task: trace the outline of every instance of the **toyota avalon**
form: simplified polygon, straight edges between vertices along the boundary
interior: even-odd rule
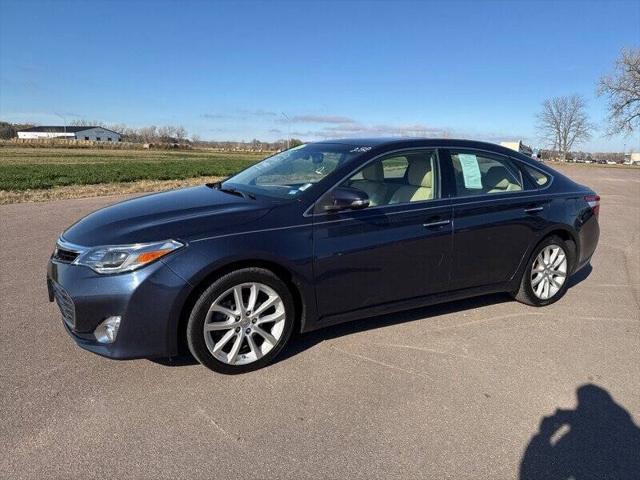
[[[310,143],[278,153],[221,182],[138,197],[98,210],[75,223],[60,236],[48,265],[49,296],[61,309],[64,327],[79,347],[113,359],[171,357],[187,349],[205,366],[221,373],[239,373],[262,367],[272,362],[295,332],[306,332],[338,323],[468,297],[505,291],[526,305],[546,306],[560,299],[567,291],[569,277],[590,262],[599,238],[599,197],[595,192],[523,154],[492,144],[465,140],[401,139],[358,139]]]

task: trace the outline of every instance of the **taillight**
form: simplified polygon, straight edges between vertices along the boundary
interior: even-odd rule
[[[599,213],[600,203],[600,196],[598,195],[589,195],[584,197],[585,201],[588,203],[592,210],[595,216],[598,217]]]

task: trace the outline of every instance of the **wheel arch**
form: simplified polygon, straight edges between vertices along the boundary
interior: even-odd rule
[[[198,298],[215,279],[231,272],[245,268],[262,268],[273,273],[285,283],[291,292],[294,301],[295,317],[294,332],[302,331],[306,320],[307,308],[300,281],[294,273],[281,264],[271,260],[257,259],[244,259],[234,261],[216,268],[206,274],[192,288],[181,308],[176,330],[178,353],[183,354],[188,352],[186,340],[186,328],[190,313]]]
[[[542,241],[551,236],[557,236],[563,240],[572,251],[572,254],[574,261],[571,266],[572,272],[575,268],[579,257],[579,246],[578,235],[570,230],[569,228],[561,226],[557,226],[552,228],[540,237],[539,241],[537,242],[532,251],[533,252]]]
[[[579,242],[577,233],[571,230],[571,228],[565,225],[553,225],[539,234],[534,242],[531,243],[529,247],[525,252],[518,267],[515,271],[509,282],[511,290],[519,287],[521,278],[527,266],[532,259],[532,255],[540,244],[547,238],[551,236],[559,236],[571,249],[575,260],[577,261],[579,252]],[[571,265],[572,273],[576,265]]]

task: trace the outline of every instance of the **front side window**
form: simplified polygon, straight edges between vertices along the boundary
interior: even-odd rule
[[[436,159],[435,149],[398,154],[392,154],[370,163],[339,186],[361,189],[369,196],[369,206],[389,205],[436,199],[435,189]]]
[[[299,146],[274,155],[252,166],[223,182],[222,187],[280,198],[294,198],[316,183],[324,178],[345,162],[362,152],[351,145],[318,143]]]
[[[523,190],[521,173],[506,157],[468,150],[450,150],[451,158],[455,180],[457,196],[488,195],[518,191]]]

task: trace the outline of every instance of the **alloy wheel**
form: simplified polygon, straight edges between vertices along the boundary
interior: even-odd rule
[[[534,293],[540,300],[548,300],[558,293],[566,280],[568,263],[566,253],[559,245],[552,244],[545,247],[541,250],[533,263],[531,271],[531,285]]]
[[[282,299],[272,288],[261,283],[250,282],[237,285],[227,290],[215,299],[208,311],[205,319],[203,331],[206,345],[211,354],[218,360],[228,365],[244,365],[255,362],[271,351],[278,343],[284,331],[286,313]]]

